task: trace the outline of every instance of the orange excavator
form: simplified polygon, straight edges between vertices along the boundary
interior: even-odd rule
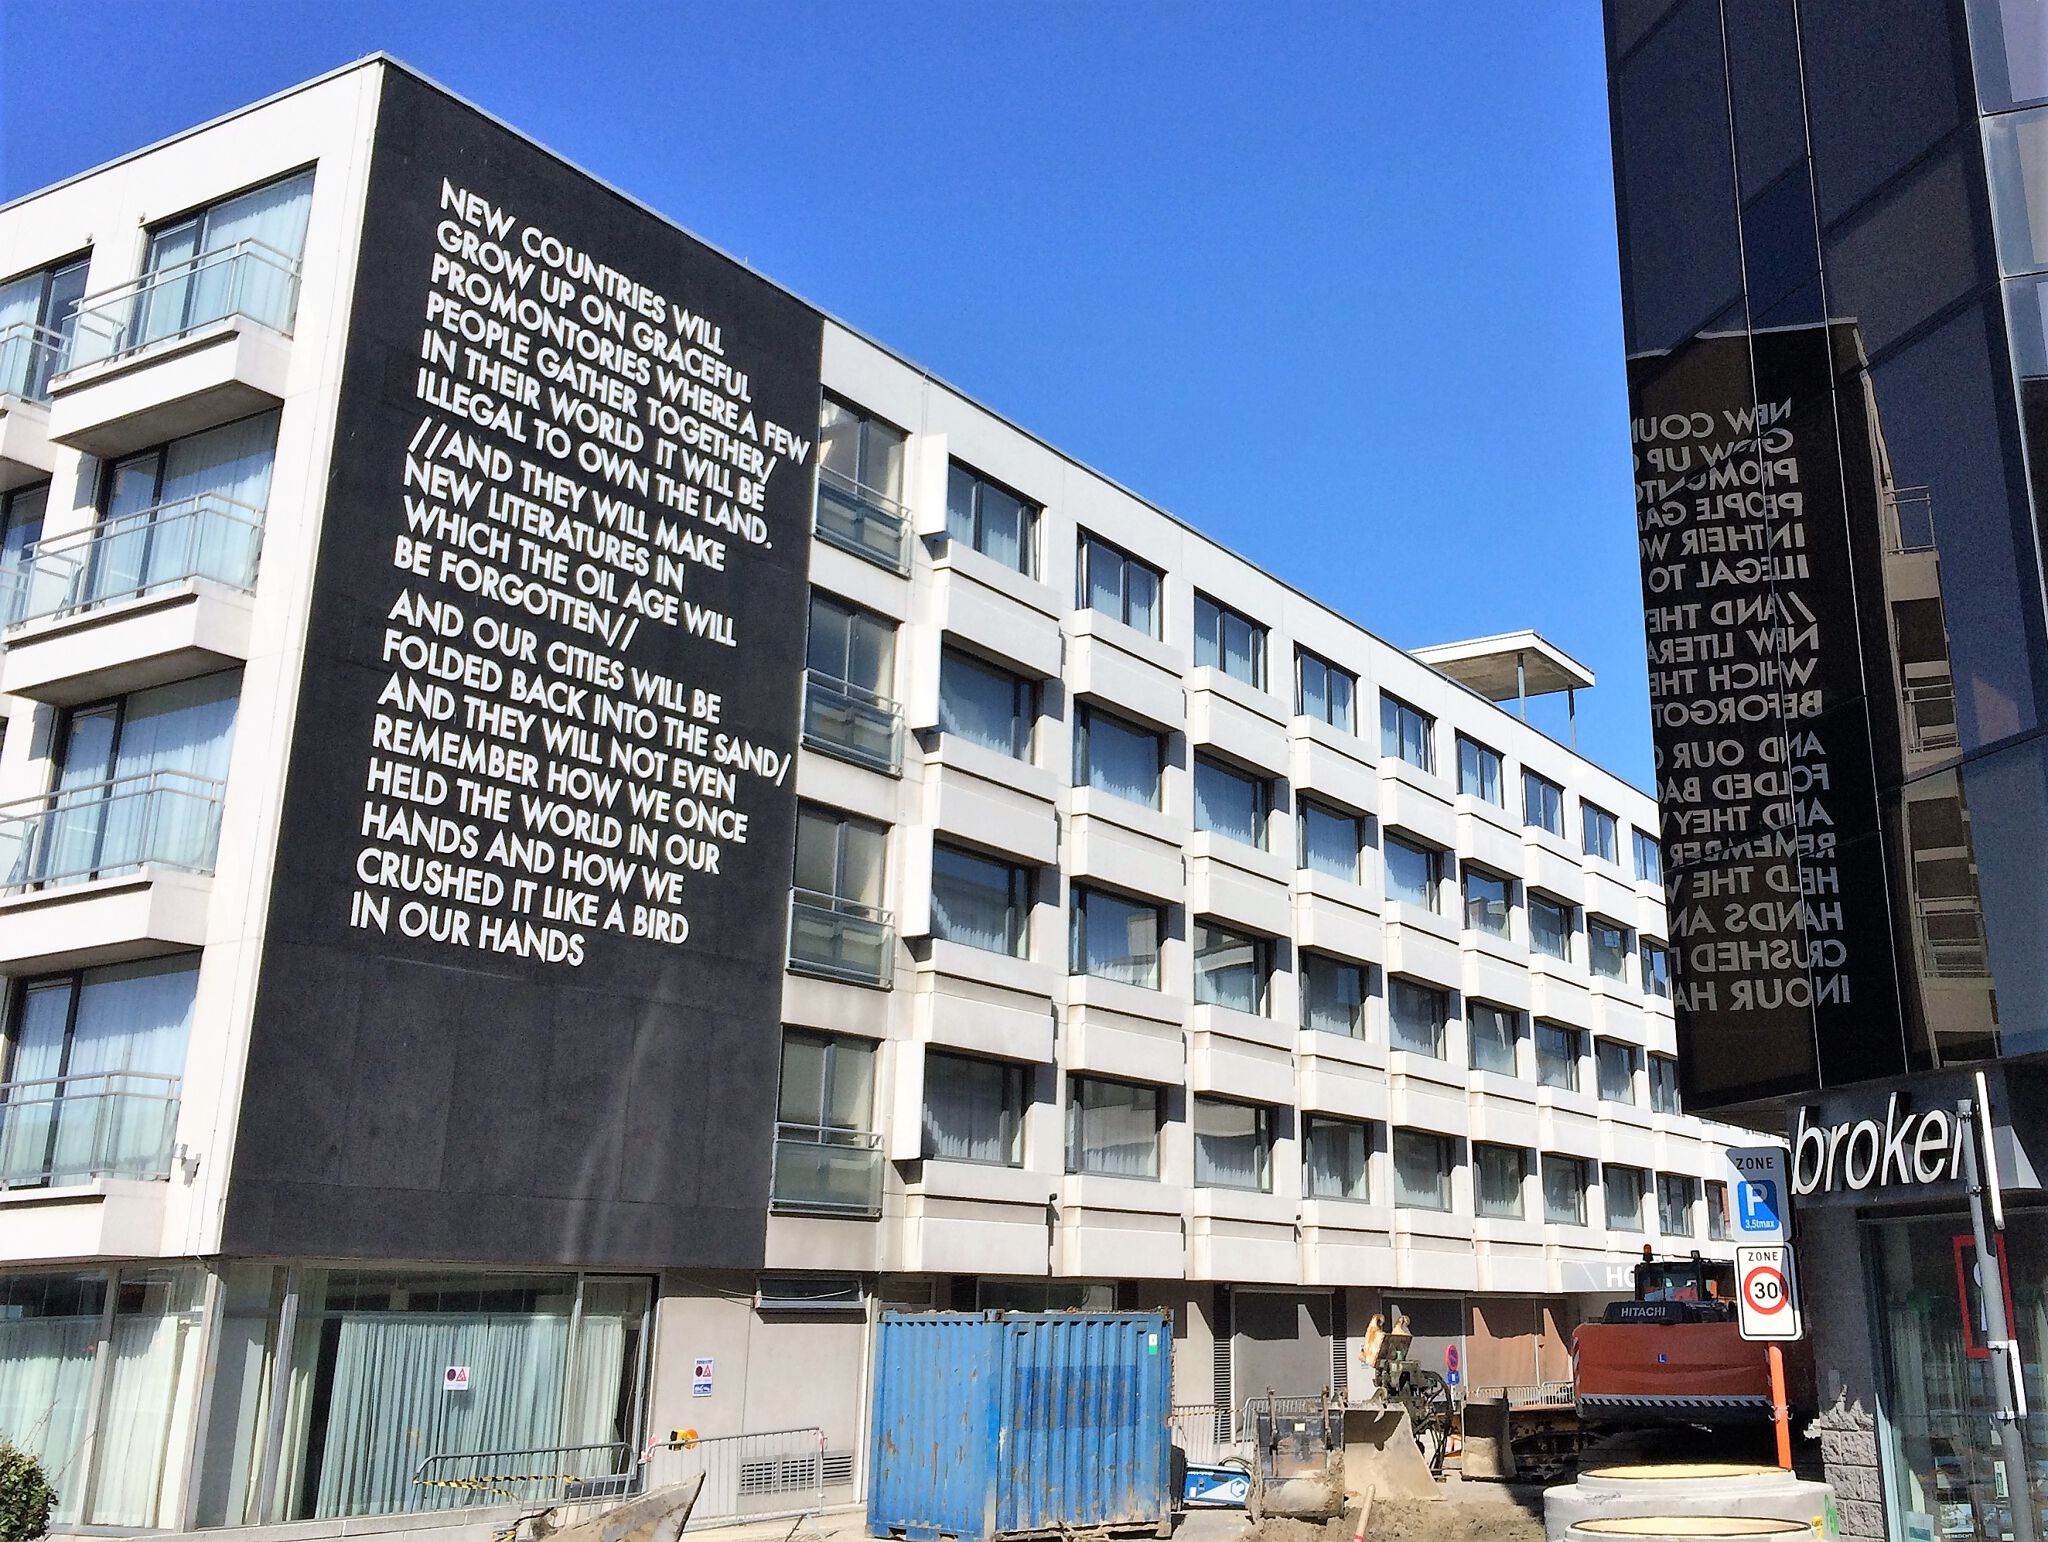
[[[1734,1265],[1728,1261],[1704,1259],[1696,1252],[1685,1258],[1656,1259],[1647,1246],[1634,1272],[1634,1299],[1608,1304],[1600,1321],[1581,1324],[1573,1339],[1576,1408],[1581,1424],[1614,1427],[1679,1424],[1716,1426],[1759,1423],[1772,1418],[1766,1343],[1742,1340],[1738,1327]],[[1809,1341],[1784,1344],[1788,1404],[1795,1414],[1816,1411],[1816,1379]]]

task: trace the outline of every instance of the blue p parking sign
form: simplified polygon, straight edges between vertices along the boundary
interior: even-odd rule
[[[1737,1191],[1738,1228],[1744,1233],[1776,1233],[1782,1230],[1779,1187],[1771,1178],[1743,1179]]]
[[[1733,1148],[1727,1152],[1730,1180],[1728,1197],[1737,1238],[1745,1243],[1784,1242],[1790,1230],[1789,1193],[1785,1147]]]

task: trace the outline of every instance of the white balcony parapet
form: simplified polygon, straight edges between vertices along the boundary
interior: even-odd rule
[[[49,400],[49,381],[62,365],[67,340],[60,332],[28,322],[21,322],[0,330],[0,398],[10,397],[43,404]]]
[[[78,1184],[102,1177],[161,1181],[169,1176],[180,1103],[181,1080],[178,1076],[122,1071],[0,1083],[0,1189]]]
[[[151,345],[187,335],[213,323],[239,316],[286,336],[293,330],[300,287],[300,261],[252,237],[156,270],[82,300],[61,365],[61,371],[123,358]]]
[[[253,591],[262,542],[262,511],[215,493],[204,493],[98,523],[87,531],[42,541],[28,548],[18,566],[0,577],[0,623],[10,628],[40,618],[78,613],[201,578],[243,592]]]
[[[0,895],[56,887],[158,867],[210,874],[216,861],[224,789],[221,782],[184,772],[160,770],[0,804]]]

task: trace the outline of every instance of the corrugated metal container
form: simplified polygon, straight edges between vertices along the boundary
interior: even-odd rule
[[[980,1542],[1001,1535],[1099,1527],[1163,1528],[1170,1522],[1170,1327],[1160,1313],[884,1314],[878,1337],[869,1474],[869,1523],[873,1535]]]

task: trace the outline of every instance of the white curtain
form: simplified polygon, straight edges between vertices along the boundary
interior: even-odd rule
[[[67,1521],[78,1519],[84,1475],[79,1453],[87,1427],[95,1348],[102,1319],[94,1316],[28,1318],[0,1321],[0,1434],[40,1460],[58,1497],[52,1518]]]
[[[1256,782],[1197,759],[1194,778],[1197,829],[1215,832],[1249,845],[1264,846],[1260,819],[1262,802]]]
[[[1156,1178],[1158,1170],[1158,1094],[1155,1089],[1096,1081],[1077,1082],[1070,1117],[1074,1122],[1074,1165],[1079,1171],[1137,1178]]]
[[[38,355],[28,328],[38,321],[45,275],[38,272],[0,286],[0,396],[26,394]]]
[[[1015,1072],[997,1062],[934,1053],[926,1056],[923,1116],[925,1154],[936,1159],[1009,1164],[1015,1157],[1016,1112],[1008,1106],[1007,1087]]]
[[[589,1311],[587,1307],[580,1320],[561,1439],[568,1446],[600,1446],[631,1436],[618,1430],[616,1425],[629,1325],[625,1315]],[[572,1453],[581,1460],[576,1470],[596,1472],[601,1452]]]
[[[1021,938],[1021,919],[1013,902],[1011,871],[1001,864],[941,848],[934,851],[931,897],[933,935],[940,939],[1000,953],[1014,953]]]
[[[197,978],[197,954],[109,967],[87,973],[80,991],[67,1073],[71,1077],[127,1072],[173,1077],[182,1075]],[[170,1089],[161,1084],[113,1077],[104,1084],[70,1084],[77,1094],[60,1105],[53,1179],[101,1171],[147,1176],[163,1170],[177,1113]]]
[[[106,806],[99,867],[106,871],[152,861],[200,870],[210,867],[217,849],[219,804],[205,784],[226,779],[241,680],[240,671],[230,671],[142,691],[126,699],[113,774],[116,781],[160,772],[185,774],[167,777],[146,796],[141,784],[116,791]]]
[[[163,451],[161,486],[152,485],[141,495],[148,507],[131,511],[117,501],[108,507],[108,523],[94,544],[86,599],[99,600],[135,594],[195,575],[246,588],[254,583],[260,535],[258,522],[268,497],[279,416],[271,411],[174,442]],[[223,498],[235,507],[220,508]]]
[[[281,331],[291,328],[296,298],[296,268],[303,251],[312,185],[311,171],[227,199],[193,219],[159,232],[152,244],[149,269],[168,276],[142,292],[133,325],[134,343],[154,341],[238,313]],[[205,261],[209,254],[230,252],[246,241],[271,250],[246,247],[241,254]]]
[[[1161,754],[1158,738],[1149,732],[1133,729],[1100,713],[1089,712],[1085,725],[1086,775],[1088,786],[1143,806],[1156,808],[1160,802]]]
[[[91,1521],[103,1525],[154,1526],[163,1523],[157,1509],[166,1468],[173,1406],[196,1344],[185,1319],[158,1307],[149,1313],[116,1318],[110,1349],[110,1374],[105,1415],[98,1439]]]
[[[1264,1189],[1269,1186],[1266,1174],[1264,1124],[1260,1111],[1250,1106],[1197,1099],[1194,1111],[1194,1134],[1197,1183],[1244,1189]]]

